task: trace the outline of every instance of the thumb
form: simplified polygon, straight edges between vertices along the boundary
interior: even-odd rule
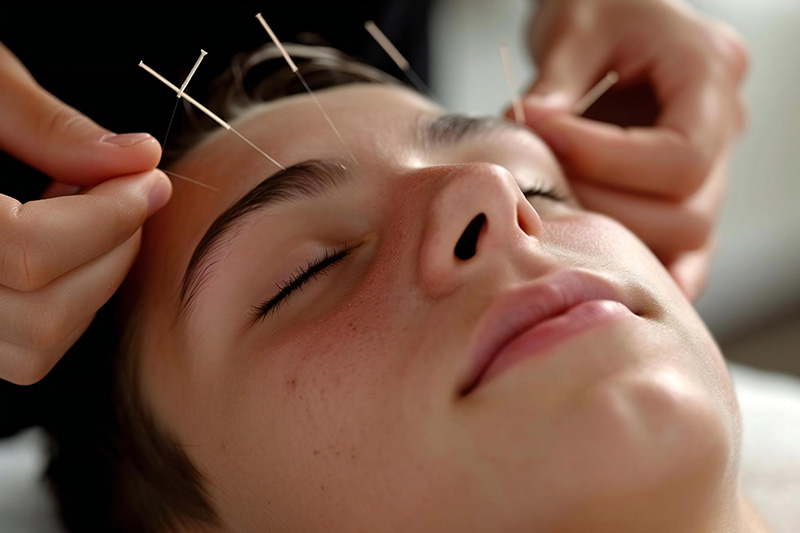
[[[606,66],[608,58],[596,41],[591,41],[579,35],[566,33],[541,52],[538,64],[538,76],[524,99],[526,109],[530,106],[569,111],[607,71]]]
[[[147,133],[115,135],[76,110],[68,106],[39,86],[25,68],[9,50],[0,43],[0,117],[0,149],[57,180],[83,186],[92,185],[111,177],[132,174],[154,168],[160,159],[161,149],[157,141]]]

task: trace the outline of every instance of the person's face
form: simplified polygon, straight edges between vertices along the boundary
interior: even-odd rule
[[[316,93],[345,142],[336,137],[310,98],[301,95],[256,109],[233,126],[286,167],[308,160],[334,160],[343,166],[321,187],[304,178],[312,197],[283,189],[283,199],[252,211],[215,242],[196,269],[182,310],[181,280],[195,248],[212,220],[277,169],[250,147],[222,129],[188,154],[173,170],[220,189],[220,193],[178,182],[172,203],[148,224],[137,272],[144,306],[140,362],[143,400],[179,440],[201,473],[224,526],[233,531],[540,531],[586,524],[602,529],[661,512],[670,528],[730,492],[736,477],[738,414],[723,359],[703,324],[658,261],[638,239],[616,221],[581,209],[575,202],[524,196],[519,188],[553,189],[568,196],[570,190],[553,155],[530,131],[514,126],[488,127],[454,139],[464,120],[427,131],[441,111],[423,98],[396,88],[361,84]],[[528,333],[505,348],[477,387],[472,379],[475,352],[494,354],[519,326]],[[625,305],[594,301],[533,331],[524,321],[543,309],[549,313],[569,308],[577,299],[614,299]],[[313,277],[301,273],[318,260],[326,260]],[[287,295],[286,285],[306,277],[306,283]],[[594,296],[580,295],[596,285],[606,287]]]

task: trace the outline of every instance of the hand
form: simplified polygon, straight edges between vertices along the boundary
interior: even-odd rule
[[[84,194],[39,200],[23,204],[0,194],[0,378],[19,384],[31,384],[42,378],[87,328],[96,312],[116,291],[132,264],[140,245],[140,229],[146,217],[167,203],[171,194],[171,184],[162,172],[155,170],[161,151],[158,142],[147,134],[115,135],[63,103],[43,89],[9,50],[0,45],[0,149],[51,176],[59,188],[66,184],[87,188]]]
[[[746,48],[736,33],[721,23],[704,17],[677,0],[543,0],[531,24],[530,45],[540,73],[524,100],[526,123],[550,145],[563,165],[579,200],[587,209],[605,213],[619,220],[640,237],[662,261],[690,300],[700,294],[709,265],[713,246],[713,227],[719,211],[726,178],[726,159],[733,140],[745,123],[745,109],[739,89],[748,64]],[[618,86],[586,114],[604,122],[573,116],[572,106],[611,69],[620,75]]]

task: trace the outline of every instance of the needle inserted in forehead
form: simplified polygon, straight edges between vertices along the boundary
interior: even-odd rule
[[[259,21],[283,56],[292,71],[298,78],[311,98],[322,114],[326,122],[348,152],[351,158],[357,164],[356,158],[333,123],[330,117],[326,112],[306,81],[300,72],[298,68],[280,41],[260,13],[255,16]]]
[[[521,98],[516,87],[516,83],[510,58],[508,46],[502,45],[500,49],[502,59],[506,76],[507,85],[511,94],[512,104],[515,120],[518,125],[525,125],[525,116]]]
[[[284,170],[286,169],[274,159],[242,135],[230,125],[197,101],[185,92],[181,94],[181,90],[145,64],[141,60],[139,66],[161,81],[166,85],[172,89],[182,97],[216,122],[225,129],[233,133],[257,151],[280,169]]]
[[[213,191],[219,192],[219,189],[200,182],[187,177],[165,169],[159,169],[163,172],[169,175],[199,186],[209,189]]]
[[[585,96],[578,101],[572,109],[573,113],[580,116],[619,80],[617,72],[613,71],[609,71]]]
[[[377,26],[371,19],[365,22],[364,27],[393,61],[403,72],[417,89],[420,92],[429,96],[433,94],[430,89],[410,66],[410,64],[382,31]]]
[[[199,57],[191,70],[188,75],[186,79],[180,88],[179,92],[177,94],[177,98],[181,98],[185,89],[199,66],[204,57],[208,53],[201,49],[201,53]]]

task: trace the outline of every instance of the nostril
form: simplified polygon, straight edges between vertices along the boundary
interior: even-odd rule
[[[474,218],[468,225],[456,244],[454,252],[457,257],[462,260],[467,260],[473,257],[476,252],[478,238],[481,231],[486,222],[486,216],[481,213]]]

